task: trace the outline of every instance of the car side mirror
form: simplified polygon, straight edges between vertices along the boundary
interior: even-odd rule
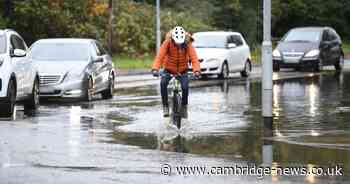
[[[329,41],[323,41],[320,43],[320,47],[323,48],[328,48],[331,44],[331,42]]]
[[[100,63],[104,61],[104,60],[103,56],[96,56],[98,57],[94,57],[93,60],[94,63]]]
[[[25,57],[27,53],[26,52],[25,50],[19,49],[14,49],[12,53],[11,51],[11,57]]]
[[[234,43],[229,43],[227,47],[230,49],[235,48],[238,46]]]

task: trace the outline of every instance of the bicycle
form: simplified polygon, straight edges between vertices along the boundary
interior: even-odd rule
[[[170,116],[170,118],[173,124],[179,129],[181,128],[181,124],[182,116],[181,111],[182,113],[182,91],[180,79],[181,76],[177,75],[172,75],[171,73],[171,80],[169,81],[168,90],[170,90],[171,94]]]
[[[167,88],[171,95],[170,110],[170,119],[175,126],[179,129],[181,128],[182,114],[182,92],[181,79],[181,75],[177,74],[170,74],[171,79],[170,80]],[[157,71],[152,71],[154,77],[159,77],[159,72]],[[192,75],[195,77],[192,79],[199,79],[199,75]]]

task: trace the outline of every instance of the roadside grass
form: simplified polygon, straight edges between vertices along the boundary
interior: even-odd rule
[[[346,55],[350,55],[350,43],[348,42],[344,43],[343,44],[343,50],[345,54]]]
[[[142,58],[136,58],[123,55],[118,55],[113,57],[113,61],[115,66],[117,66],[118,69],[130,70],[139,69],[150,69],[151,66],[154,58],[151,56],[144,57]]]
[[[251,55],[253,64],[257,64],[257,65],[261,64],[261,47],[259,46],[257,46],[251,49]]]

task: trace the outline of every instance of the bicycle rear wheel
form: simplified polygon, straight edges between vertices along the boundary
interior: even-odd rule
[[[182,119],[181,112],[181,108],[182,98],[180,94],[176,93],[175,95],[174,93],[173,100],[173,114],[172,112],[173,118],[173,122],[177,127],[179,130],[181,127],[181,117]]]

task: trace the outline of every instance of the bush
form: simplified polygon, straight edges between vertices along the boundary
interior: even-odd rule
[[[141,56],[153,54],[155,53],[156,39],[156,24],[155,7],[152,5],[125,0],[120,0],[118,3],[116,18],[116,33],[113,46],[115,44],[117,52],[133,56]],[[203,23],[200,19],[191,17],[190,12],[186,13],[175,13],[169,9],[162,9],[161,14],[161,31],[163,39],[165,35],[169,30],[177,25],[182,25],[187,31],[191,31],[207,30],[211,27]]]

